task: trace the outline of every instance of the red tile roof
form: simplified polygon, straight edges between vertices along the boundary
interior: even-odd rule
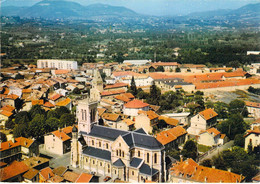
[[[142,102],[141,100],[135,99],[131,101],[125,104],[124,103],[125,108],[143,108],[149,106],[149,104],[147,103]]]
[[[50,102],[45,102],[43,106],[46,107],[52,108],[56,106],[54,105]]]
[[[260,134],[260,130],[259,127],[254,127],[254,129],[252,130],[247,130],[247,134],[243,137],[246,137],[251,134],[254,134],[259,135]]]
[[[175,127],[171,129],[163,131],[157,134],[156,133],[156,138],[161,144],[165,145],[175,140],[179,137],[187,133],[185,129],[183,127],[179,126],[178,126],[176,127]]]
[[[177,119],[166,117],[168,116],[159,116],[158,120],[159,119],[160,120],[164,120],[167,124],[175,126],[177,126],[179,122]]]
[[[130,100],[128,97],[123,94],[119,94],[121,95],[116,95],[114,98],[118,100],[120,100],[124,102],[129,102]]]
[[[52,96],[48,99],[55,101],[61,97],[63,96],[59,94],[56,94]]]
[[[159,117],[160,116],[153,111],[149,110],[150,111],[144,111],[140,110],[139,109],[138,114],[143,114],[147,115],[150,120],[153,120]]]
[[[4,110],[1,110],[0,113],[1,114],[8,117],[12,116],[14,114],[12,112]]]
[[[4,106],[0,109],[3,110],[11,112],[15,110],[15,107],[8,105]]]
[[[11,95],[8,95],[4,98],[14,99],[15,101],[18,97],[19,99],[19,96],[14,94],[9,94]]]
[[[207,132],[212,135],[214,136],[212,137],[214,137],[221,134],[216,128],[212,128],[208,129],[206,131],[202,131],[200,134]]]
[[[32,105],[43,105],[44,102],[43,99],[39,99],[41,100],[32,100]]]
[[[56,106],[64,106],[68,105],[71,101],[71,99],[69,98],[67,98],[61,101],[56,103]]]
[[[245,177],[231,172],[212,168],[201,166],[199,165],[191,159],[187,159],[186,161],[183,161],[175,163],[171,169],[170,167],[170,175],[175,176],[180,177],[180,173],[182,178],[191,180],[202,183],[202,182],[213,183],[218,183],[222,182],[225,183],[232,183],[241,182],[243,181]]]
[[[69,181],[73,183],[75,183],[78,178],[80,175],[80,174],[74,172],[68,171],[63,175],[63,176],[65,180]]]
[[[121,121],[125,122],[128,126],[130,126],[134,124],[134,122],[130,119],[125,119]]]
[[[114,83],[116,84],[108,85],[103,89],[110,89],[117,88],[126,87],[129,85],[125,83]]]
[[[105,91],[101,92],[101,96],[109,96],[116,95],[121,93],[125,93],[127,91],[123,89],[121,89],[119,90],[109,91]]]
[[[93,175],[85,173],[81,173],[79,177],[76,181],[76,183],[89,183],[93,176]]]
[[[117,121],[120,116],[119,114],[106,113],[105,112],[102,116],[103,119],[111,121]]]
[[[0,169],[1,177],[1,182],[5,181],[19,175],[24,173],[29,170],[29,167],[25,164],[23,162],[13,161],[9,166],[3,167],[5,168]]]
[[[45,181],[49,179],[49,176],[52,177],[54,176],[54,174],[51,168],[49,167],[47,167],[45,168],[40,171],[40,175],[42,176]]]
[[[55,70],[55,73],[56,75],[67,74],[69,73],[69,70]]]
[[[23,177],[30,180],[34,178],[39,172],[38,170],[32,168],[24,174]]]
[[[152,66],[176,66],[180,65],[176,62],[158,62],[156,63],[152,63]]]
[[[246,106],[258,108],[260,108],[260,103],[255,102],[245,101]]]
[[[206,120],[208,120],[217,116],[218,115],[214,110],[209,108],[210,109],[207,109],[198,113]]]

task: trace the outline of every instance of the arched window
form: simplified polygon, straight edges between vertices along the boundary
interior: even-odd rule
[[[116,150],[116,154],[118,157],[118,150]]]
[[[101,147],[101,142],[99,142],[99,147]]]
[[[132,171],[132,175],[134,175],[134,171]]]
[[[100,166],[102,166],[102,162],[100,162]]]
[[[93,160],[93,164],[95,164],[95,160]]]
[[[124,157],[124,151],[122,151],[122,157]]]
[[[86,158],[86,164],[88,162],[88,158]]]
[[[154,156],[154,163],[157,163],[157,153],[155,153]]]
[[[121,158],[121,150],[119,150],[119,155]]]
[[[138,151],[138,157],[140,157],[140,151]]]
[[[94,140],[92,140],[92,144],[94,147]]]
[[[106,149],[108,149],[108,143],[106,143]]]
[[[147,163],[149,163],[149,153],[147,153]]]

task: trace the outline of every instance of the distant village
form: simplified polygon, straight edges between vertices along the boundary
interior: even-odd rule
[[[8,68],[1,68],[0,101],[0,120],[1,136],[0,159],[0,181],[5,182],[23,182],[27,183],[36,182],[44,183],[57,182],[85,183],[94,182],[142,182],[146,183],[161,182],[185,183],[190,182],[238,183],[247,181],[256,182],[260,181],[259,173],[250,178],[229,169],[220,169],[214,165],[206,166],[204,161],[226,149],[231,149],[235,135],[231,131],[238,131],[229,127],[226,132],[218,128],[222,121],[229,121],[213,106],[201,107],[208,101],[217,102],[218,92],[246,91],[250,88],[260,89],[260,62],[245,66],[249,69],[226,67],[210,68],[200,64],[182,64],[174,62],[152,62],[148,60],[126,60],[122,63],[110,62],[84,63],[80,67],[76,61],[47,59],[37,60],[37,65],[14,64]],[[244,119],[249,120],[243,136],[243,148],[246,152],[255,151],[259,157],[260,137],[260,101],[248,100],[242,100],[244,104],[238,114],[243,115],[244,111],[248,112]],[[155,103],[159,95],[172,94],[192,100],[188,101],[176,99],[176,108],[171,108],[168,104],[173,103],[166,100],[164,106]],[[22,132],[21,124],[28,125],[28,131]],[[193,153],[191,143],[197,146]],[[231,113],[230,107],[225,109]],[[259,99],[259,95],[254,96]]]

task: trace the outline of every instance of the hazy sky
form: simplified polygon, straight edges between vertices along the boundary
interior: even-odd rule
[[[260,0],[68,0],[78,2],[83,5],[87,5],[95,3],[101,3],[119,6],[124,6],[133,10],[139,13],[153,15],[182,15],[187,14],[193,12],[197,12],[213,10],[220,9],[235,9],[250,3],[260,3]],[[2,0],[2,4],[15,4],[20,6],[25,5],[27,6],[42,0]]]

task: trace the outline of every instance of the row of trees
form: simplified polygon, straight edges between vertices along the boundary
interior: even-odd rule
[[[75,123],[75,115],[70,112],[66,107],[60,107],[54,110],[51,110],[47,112],[40,107],[42,106],[36,105],[31,108],[29,112],[25,111],[18,112],[14,119],[7,122],[6,123],[6,128],[13,129],[14,138],[15,137],[21,137],[19,136],[28,137],[39,138],[43,136],[45,134],[52,131],[56,130],[60,127],[61,128],[72,125]]]
[[[173,91],[169,91],[163,94],[161,94],[161,90],[153,83],[150,88],[150,93],[145,92],[140,88],[137,89],[135,82],[134,77],[132,77],[131,84],[128,90],[128,92],[132,93],[134,96],[140,99],[145,99],[147,103],[154,105],[159,105],[160,107],[160,111],[167,110],[174,110],[178,108],[179,106],[190,103],[191,102],[195,102],[195,105],[191,104],[187,106],[190,110],[191,114],[193,114],[205,109],[204,101],[203,96],[203,92],[198,91],[191,95],[186,95],[186,92],[182,90],[174,92]]]

